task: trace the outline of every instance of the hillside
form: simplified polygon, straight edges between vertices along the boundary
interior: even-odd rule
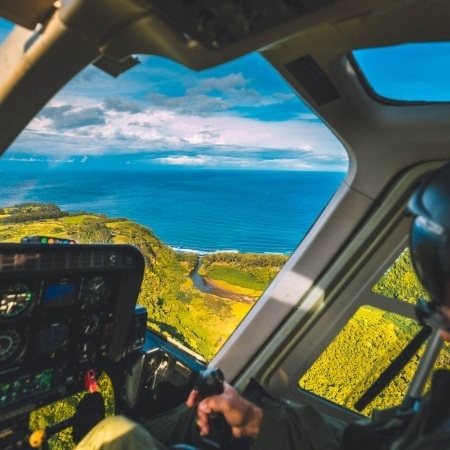
[[[142,251],[146,262],[145,274],[138,303],[147,307],[148,313],[148,324],[151,328],[170,336],[198,353],[208,360],[215,354],[253,304],[215,296],[201,292],[194,287],[189,276],[199,257],[193,254],[178,254],[155,236],[151,230],[126,219],[109,217],[82,212],[73,214],[62,211],[56,205],[28,203],[9,207],[0,208],[0,242],[20,242],[21,238],[30,235],[44,235],[64,238],[68,237],[80,243],[123,243],[135,245]],[[237,289],[246,288],[245,284]]]
[[[148,313],[148,326],[175,339],[198,353],[206,359],[211,359],[235,328],[254,303],[242,302],[203,293],[194,287],[189,275],[198,262],[198,254],[178,254],[156,237],[151,230],[126,219],[109,217],[83,212],[69,214],[55,205],[29,203],[9,207],[0,208],[0,242],[19,242],[24,236],[41,235],[73,239],[79,243],[111,243],[136,245],[143,253],[146,264],[145,272],[138,303],[147,307]],[[30,424],[31,429],[43,429],[48,425],[72,416],[81,394],[36,411],[32,414]],[[52,439],[51,449],[68,449],[73,447],[69,429]],[[114,412],[112,387],[106,376],[100,382],[100,389],[106,400],[109,413]],[[239,292],[246,289],[245,282],[243,286],[236,286],[235,290]]]
[[[202,263],[199,272],[202,275],[212,284],[222,288],[258,299],[262,293],[271,281],[277,274],[288,259],[288,255],[274,254],[225,253],[213,253],[205,255],[202,259]]]

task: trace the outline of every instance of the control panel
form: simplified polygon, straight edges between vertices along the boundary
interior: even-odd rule
[[[146,330],[145,345],[138,351],[133,353],[128,362],[127,375],[124,383],[124,387],[120,392],[123,401],[123,405],[128,415],[144,421],[155,414],[163,412],[173,408],[186,401],[189,393],[194,387],[194,382],[200,372],[206,369],[206,362],[199,356],[177,342],[169,342],[167,338],[152,331]]]
[[[86,374],[102,371],[106,361],[118,362],[126,355],[135,351],[144,345],[146,317],[145,309],[135,307],[144,269],[144,261],[140,252],[133,246],[121,245],[81,245],[1,244],[0,249],[0,423],[13,419],[41,405],[49,403],[85,389]]]

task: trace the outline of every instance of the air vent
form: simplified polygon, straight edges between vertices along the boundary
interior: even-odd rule
[[[285,65],[286,68],[303,87],[317,104],[318,106],[322,106],[330,102],[339,98],[340,96],[337,90],[334,86],[331,81],[311,56],[307,55],[291,62]]]

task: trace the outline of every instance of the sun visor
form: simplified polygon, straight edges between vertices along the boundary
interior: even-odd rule
[[[0,16],[12,22],[29,29],[33,30],[37,24],[42,23],[53,13],[55,9],[53,5],[54,4],[54,0],[34,0],[31,2],[28,0],[2,0],[0,3]]]

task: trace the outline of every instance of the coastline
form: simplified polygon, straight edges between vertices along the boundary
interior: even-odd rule
[[[168,245],[169,248],[178,253],[191,253],[196,254],[200,256],[203,256],[211,254],[224,253],[240,253],[244,254],[246,253],[262,255],[291,255],[291,252],[267,252],[265,251],[261,252],[251,251],[253,252],[247,251],[240,251],[236,249],[215,250],[207,251],[198,250],[186,248],[172,246]]]
[[[193,261],[190,256],[191,266],[195,263],[189,274],[191,280],[195,288],[205,293],[247,304],[253,304],[258,300],[270,282],[289,258],[289,254],[267,252],[263,253],[255,253],[241,252],[234,250],[225,251],[203,252],[197,251],[193,254],[192,250],[169,247],[178,254],[192,254]],[[217,270],[209,270],[210,266],[217,264]],[[207,269],[202,266],[204,262]]]
[[[235,249],[225,250],[204,251],[186,248],[169,246],[171,249],[178,253],[191,253],[196,254],[200,256],[204,256],[209,254],[222,253],[241,253],[240,251]]]

